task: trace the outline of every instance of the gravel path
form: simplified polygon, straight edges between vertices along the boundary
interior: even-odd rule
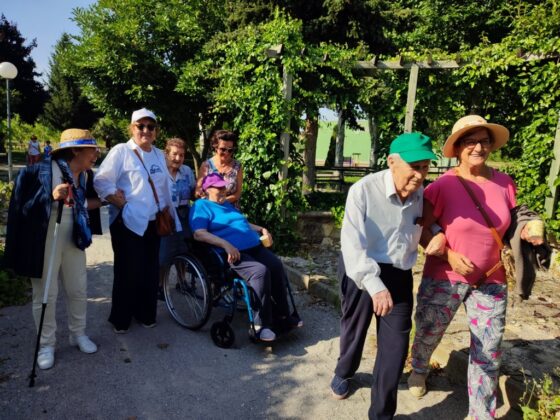
[[[100,348],[96,354],[86,355],[69,346],[63,301],[57,307],[59,325],[56,361],[53,370],[39,371],[34,389],[28,387],[35,336],[29,305],[0,309],[0,419],[230,419],[234,418],[341,419],[366,419],[369,406],[373,345],[368,343],[362,365],[352,384],[352,396],[343,402],[332,399],[328,388],[338,351],[338,312],[330,306],[302,291],[296,292],[296,300],[306,327],[282,338],[271,346],[254,345],[248,340],[246,317],[241,312],[234,322],[237,340],[235,348],[224,350],[213,345],[209,333],[210,324],[223,313],[216,308],[209,323],[200,331],[194,332],[180,328],[169,316],[163,302],[159,303],[157,328],[145,329],[135,323],[127,335],[115,335],[106,319],[109,313],[112,276],[112,255],[109,235],[94,238],[94,244],[88,251],[89,300],[88,307],[88,333]],[[467,411],[466,390],[463,385],[452,386],[445,376],[436,376],[431,381],[432,391],[423,400],[417,400],[408,395],[405,384],[399,392],[398,418],[430,419],[436,418],[463,419]]]

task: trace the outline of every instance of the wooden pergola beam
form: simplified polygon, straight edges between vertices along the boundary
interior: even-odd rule
[[[373,59],[372,61],[357,61],[355,67],[356,70],[360,73],[365,73],[365,75],[374,75],[377,70],[400,70],[411,69],[414,65],[421,69],[456,69],[462,66],[455,60],[437,60],[429,59],[425,61],[412,62],[392,61],[382,61]]]

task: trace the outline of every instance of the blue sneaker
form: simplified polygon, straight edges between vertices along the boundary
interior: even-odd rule
[[[348,396],[349,390],[349,379],[344,379],[336,375],[335,375],[332,380],[330,385],[333,397],[340,400],[344,399]]]

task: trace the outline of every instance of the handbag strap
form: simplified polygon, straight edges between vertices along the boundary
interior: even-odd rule
[[[146,171],[147,172],[149,185],[150,185],[157,205],[159,211],[161,211],[159,200],[154,183],[145,165],[141,156],[136,148],[134,148],[133,151],[136,155],[140,161],[142,165]]]
[[[500,251],[504,248],[504,244],[499,234],[496,229],[493,225],[491,220],[483,207],[466,181],[459,173],[457,169],[455,169],[455,173],[458,179],[465,189],[475,205],[483,217],[495,240],[499,247]],[[477,287],[492,274],[500,268],[504,263],[500,260],[491,269],[486,272],[483,276],[475,285]]]

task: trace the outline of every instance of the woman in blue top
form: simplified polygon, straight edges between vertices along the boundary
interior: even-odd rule
[[[182,254],[187,251],[187,245],[186,240],[191,238],[188,220],[189,216],[190,202],[194,193],[195,183],[195,177],[193,171],[188,166],[184,165],[185,153],[185,144],[183,140],[179,138],[171,138],[166,141],[165,152],[165,156],[170,185],[171,185],[171,198],[182,227],[182,231],[176,232],[171,235],[161,238],[159,258],[160,258],[160,270],[165,270],[165,266],[169,263],[174,256]]]
[[[270,251],[263,246],[259,234],[272,241],[270,233],[263,227],[249,223],[245,216],[238,211],[231,203],[226,200],[226,183],[221,175],[214,173],[205,176],[201,184],[202,189],[206,195],[207,199],[198,200],[194,203],[190,213],[190,224],[195,240],[204,242],[224,249],[227,254],[227,259],[232,269],[252,287],[260,304],[255,305],[255,327],[258,338],[263,341],[275,341],[276,335],[272,330],[274,323],[283,324],[292,327],[300,327],[304,324],[300,319],[289,315],[289,309],[286,290],[287,278],[281,261]]]

